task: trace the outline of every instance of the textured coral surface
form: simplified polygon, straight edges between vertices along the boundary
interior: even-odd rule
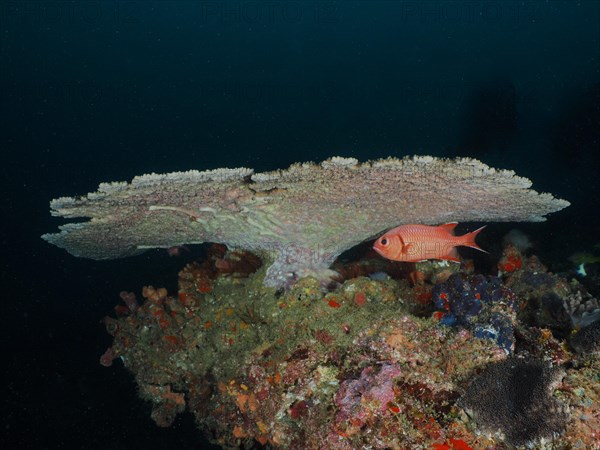
[[[542,221],[545,215],[565,208],[569,203],[547,194],[540,194],[530,189],[531,182],[508,171],[493,169],[474,159],[440,159],[431,157],[393,158],[362,163],[352,158],[334,157],[319,164],[295,164],[285,170],[259,174],[245,168],[144,175],[133,179],[131,183],[102,183],[98,191],[79,198],[63,197],[51,201],[52,215],[66,218],[87,217],[90,221],[63,225],[59,234],[45,234],[43,238],[77,256],[99,259],[124,257],[155,247],[168,248],[190,243],[215,242],[269,256],[271,265],[264,279],[269,286],[288,285],[297,279],[311,274],[322,280],[333,274],[328,267],[340,253],[385,230],[403,223],[436,224],[451,221]]]
[[[524,445],[535,439],[543,438],[550,439],[555,435],[564,431],[567,415],[564,404],[553,398],[553,393],[560,384],[565,374],[563,370],[550,364],[535,360],[525,360],[517,358],[511,358],[489,366],[482,375],[476,377],[459,403],[473,411],[478,422],[483,428],[492,433],[499,432],[507,442],[516,445]]]
[[[286,291],[275,291],[261,283],[266,269],[253,255],[215,247],[206,262],[189,264],[180,274],[178,293],[147,287],[142,292],[144,299],[139,305],[131,293],[122,293],[123,304],[116,308],[117,318],[105,318],[107,328],[115,342],[100,359],[105,366],[120,360],[137,381],[140,396],[152,403],[151,416],[159,426],[169,426],[178,414],[188,411],[193,414],[200,430],[224,448],[257,448],[265,444],[274,448],[365,449],[508,449],[520,444],[529,448],[582,449],[598,448],[600,423],[599,361],[595,353],[580,355],[570,352],[565,340],[531,322],[533,305],[552,288],[566,299],[581,288],[547,272],[534,258],[521,257],[521,267],[500,277],[473,275],[469,261],[450,272],[445,264],[425,263],[416,266],[417,271],[399,278],[362,276],[345,280],[334,290],[324,293],[318,280],[305,277]],[[497,314],[507,319],[501,336],[476,332],[488,321],[493,330]],[[545,275],[546,282],[527,287],[519,280]],[[451,306],[437,305],[442,293],[447,293]],[[448,324],[444,320],[450,313],[460,319]],[[473,309],[474,300],[482,301],[483,307]],[[516,301],[514,291],[527,293]]]

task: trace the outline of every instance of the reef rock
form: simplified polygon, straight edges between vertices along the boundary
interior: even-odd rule
[[[451,221],[543,221],[545,215],[565,208],[569,202],[530,189],[531,182],[510,171],[493,169],[476,160],[464,158],[451,160],[425,156],[400,159],[391,158],[362,163],[353,158],[334,157],[319,164],[309,163],[295,164],[284,170],[262,173],[246,168],[152,174],[135,177],[131,182],[101,183],[98,191],[79,198],[63,197],[51,201],[52,215],[71,219],[84,216],[92,220],[62,225],[60,233],[43,235],[44,239],[80,257],[107,259],[130,256],[151,248],[167,248],[187,244],[214,242],[260,254],[271,263],[264,281],[267,286],[281,287],[309,274],[323,280],[333,274],[329,267],[339,254],[357,244],[399,224],[408,223],[436,224]]]
[[[578,331],[570,340],[570,345],[575,351],[577,353],[584,356],[600,355],[600,321],[595,321]]]
[[[515,345],[514,330],[516,322],[516,315],[518,308],[516,295],[503,285],[498,277],[486,277],[482,275],[463,276],[459,274],[454,274],[445,282],[435,285],[432,292],[434,303],[441,311],[437,314],[441,324],[450,326],[455,325],[464,327],[471,331],[475,337],[492,339],[508,354],[513,353]]]

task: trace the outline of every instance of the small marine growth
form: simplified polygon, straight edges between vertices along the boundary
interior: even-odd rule
[[[177,293],[146,285],[138,295],[124,292],[113,316],[103,320],[114,341],[100,359],[101,365],[122,365],[133,376],[157,426],[171,426],[179,414],[192,413],[200,431],[223,448],[349,449],[364,448],[462,449],[531,447],[592,448],[600,441],[599,322],[591,321],[599,304],[576,279],[552,273],[535,257],[507,242],[492,272],[481,273],[474,261],[463,260],[461,264],[436,261],[409,264],[383,260],[369,251],[354,261],[339,260],[334,266],[339,275],[326,291],[318,278],[303,277],[286,289],[275,289],[262,283],[267,268],[256,255],[213,244],[206,259],[186,265],[179,274]]]

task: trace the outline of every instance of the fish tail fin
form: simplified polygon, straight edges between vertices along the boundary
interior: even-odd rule
[[[476,236],[487,226],[485,225],[478,229],[464,235],[460,237],[460,244],[458,245],[470,247],[476,249],[485,253],[489,253],[480,247],[475,241]]]

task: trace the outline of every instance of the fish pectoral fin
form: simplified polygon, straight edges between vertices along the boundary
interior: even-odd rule
[[[453,247],[448,253],[444,259],[447,260],[461,263],[460,257],[458,251],[456,247]]]
[[[413,248],[413,244],[405,244],[402,249],[402,253],[407,255],[410,254]]]

